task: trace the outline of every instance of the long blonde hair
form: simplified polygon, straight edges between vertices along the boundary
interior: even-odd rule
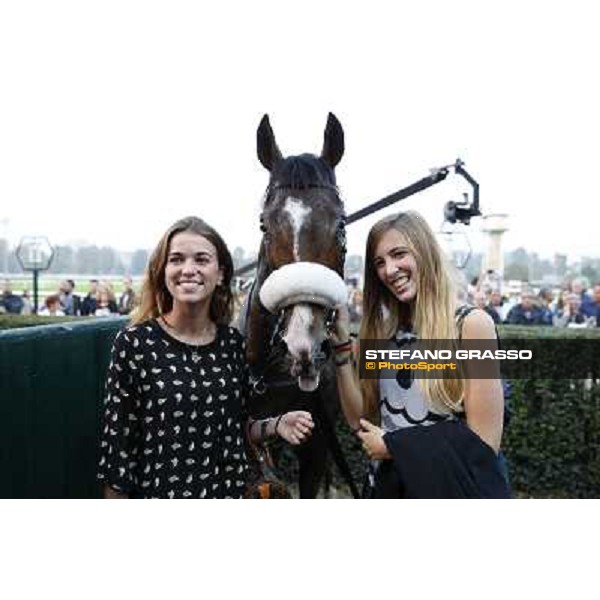
[[[233,263],[231,255],[225,243],[219,234],[202,219],[193,216],[180,219],[165,232],[151,256],[145,271],[141,294],[140,305],[132,314],[131,323],[137,324],[152,318],[156,318],[171,311],[173,304],[173,299],[167,288],[165,280],[165,269],[168,257],[170,242],[176,234],[187,231],[200,235],[212,243],[217,251],[217,259],[223,275],[222,283],[215,288],[209,307],[209,317],[215,324],[229,324],[233,314],[233,294],[230,286],[233,275]]]
[[[455,316],[456,304],[456,290],[452,270],[431,229],[420,214],[410,210],[383,218],[372,227],[367,238],[364,277],[363,316],[360,331],[360,339],[391,339],[399,329],[414,329],[420,339],[445,340],[454,340],[457,336]],[[393,229],[403,235],[417,265],[417,295],[411,304],[400,302],[382,283],[373,262],[376,249],[383,235]],[[428,377],[417,380],[430,405],[444,412],[461,410],[465,382],[457,377],[439,378]],[[366,417],[379,422],[378,379],[362,379],[361,383]]]

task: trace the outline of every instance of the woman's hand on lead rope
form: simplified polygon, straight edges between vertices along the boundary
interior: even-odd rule
[[[348,341],[350,337],[350,321],[348,308],[346,304],[340,304],[335,306],[335,318],[334,327],[330,337],[331,341],[335,345]]]
[[[361,429],[357,431],[357,435],[361,440],[363,448],[369,457],[369,458],[379,460],[390,459],[391,457],[383,439],[384,431],[379,427],[371,423],[365,419],[360,419],[360,425]]]
[[[335,308],[335,317],[334,326],[330,339],[333,349],[339,398],[344,415],[350,427],[354,430],[358,428],[359,419],[364,413],[363,400],[358,379],[353,367],[354,349],[353,341],[350,336],[350,321],[348,308],[346,304],[338,304]]]
[[[348,309],[347,305],[340,304],[335,306],[335,318],[333,330],[330,335],[330,339],[334,352],[334,360],[336,367],[342,367],[352,363],[353,355],[353,341],[350,335],[350,322]]]
[[[314,423],[311,414],[305,411],[292,411],[283,414],[278,419],[276,425],[276,433],[282,438],[293,445],[298,445],[304,442],[311,434],[314,427]]]

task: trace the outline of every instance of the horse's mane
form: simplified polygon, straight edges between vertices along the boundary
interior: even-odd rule
[[[271,176],[270,188],[279,187],[294,189],[305,189],[318,187],[331,188],[336,188],[336,179],[333,169],[321,158],[311,154],[304,154],[297,156],[290,156],[280,161],[276,166]]]

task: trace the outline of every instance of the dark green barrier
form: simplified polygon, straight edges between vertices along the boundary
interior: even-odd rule
[[[95,480],[101,399],[111,343],[118,330],[126,324],[125,317],[0,331],[0,498],[99,498],[100,490]]]

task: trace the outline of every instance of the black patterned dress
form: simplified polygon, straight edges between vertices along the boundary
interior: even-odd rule
[[[237,330],[226,326],[218,326],[215,341],[203,346],[193,346],[175,339],[162,329],[154,319],[119,332],[114,342],[107,381],[98,478],[115,490],[127,493],[130,497],[165,498],[237,498],[242,497],[248,468],[243,438],[246,417],[244,408],[247,386],[243,339]]]

